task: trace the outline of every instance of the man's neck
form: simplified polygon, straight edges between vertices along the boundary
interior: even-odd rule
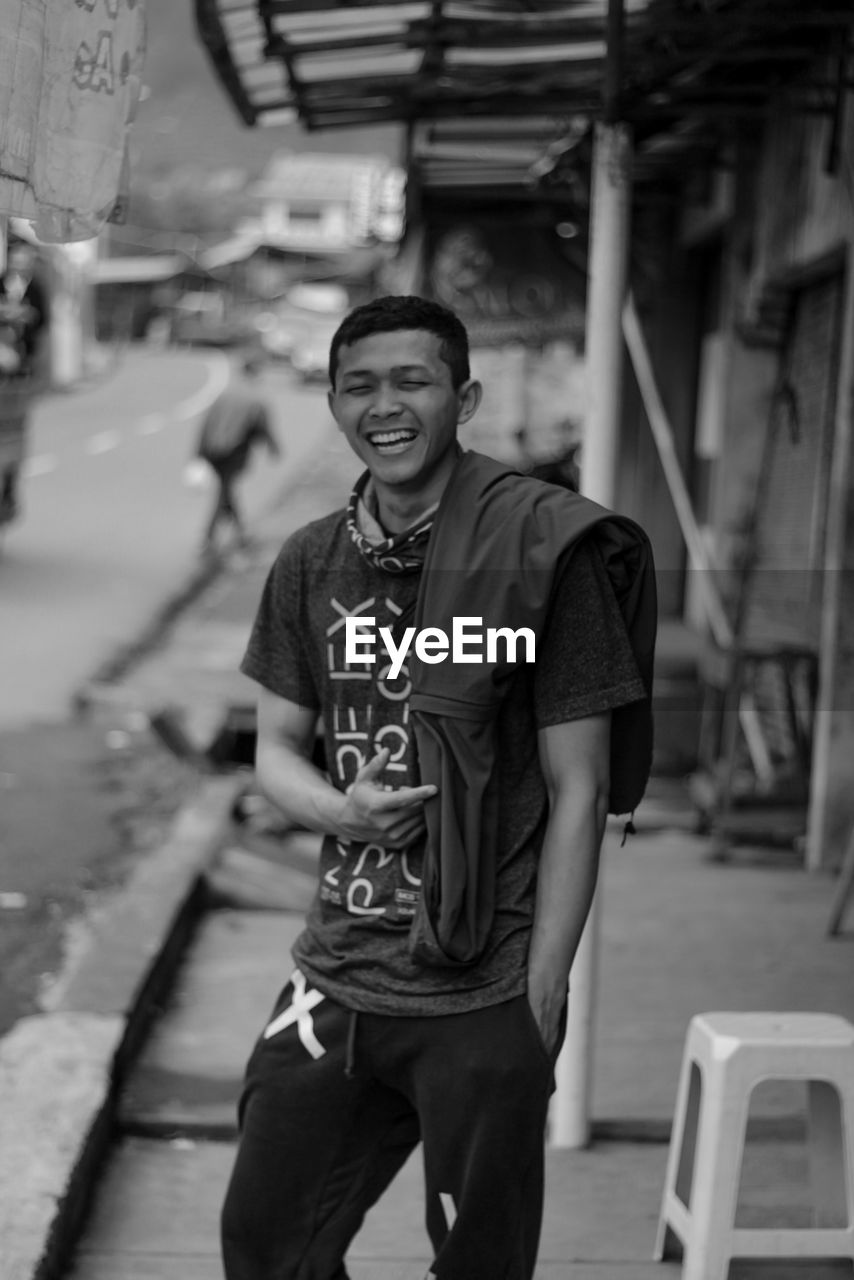
[[[391,535],[401,533],[416,523],[439,499],[440,494],[435,497],[420,493],[410,499],[403,495],[395,494],[378,496],[378,519],[383,528]]]
[[[377,506],[377,517],[382,526],[391,534],[401,533],[417,522],[428,510],[439,502],[463,451],[458,447],[440,470],[432,476],[426,485],[421,485],[416,491],[408,492],[404,488],[380,486],[374,480],[374,489]]]

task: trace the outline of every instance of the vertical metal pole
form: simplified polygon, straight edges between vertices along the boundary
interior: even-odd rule
[[[593,158],[586,338],[588,401],[582,456],[582,493],[610,508],[616,501],[622,395],[623,349],[621,318],[626,291],[630,217],[632,143],[630,130],[618,121],[621,0],[610,0],[608,20],[608,61],[605,80],[604,121],[596,125]],[[597,890],[570,976],[567,1037],[556,1069],[557,1090],[552,1103],[550,1137],[554,1146],[578,1149],[589,1144],[601,889]]]
[[[632,145],[629,128],[623,124],[596,124],[593,163],[593,191],[590,220],[590,262],[586,330],[586,357],[588,388],[588,406],[582,456],[582,484],[585,495],[609,507],[616,502],[617,490],[623,359],[622,312],[626,296],[630,214]]]

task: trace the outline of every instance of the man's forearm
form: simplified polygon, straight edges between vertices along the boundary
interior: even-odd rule
[[[328,782],[320,772],[305,756],[289,746],[266,744],[259,753],[256,765],[256,775],[261,789],[268,799],[294,824],[319,833],[340,835],[339,819],[346,797]]]
[[[563,999],[572,964],[592,902],[598,872],[599,856],[607,810],[607,796],[591,789],[591,795],[559,796],[552,807],[539,863],[536,905],[528,965],[529,989],[536,989],[539,998],[551,1002]]]

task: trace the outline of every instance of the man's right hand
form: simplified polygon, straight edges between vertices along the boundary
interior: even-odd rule
[[[359,770],[345,797],[345,802],[338,819],[340,835],[347,840],[373,843],[392,848],[406,848],[421,838],[425,830],[423,807],[424,801],[436,795],[439,788],[432,784],[400,788],[395,790],[386,788],[380,779],[391,755],[387,748],[380,751]]]

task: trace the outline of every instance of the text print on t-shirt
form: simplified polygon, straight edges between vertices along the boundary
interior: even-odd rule
[[[330,602],[333,619],[326,629],[328,670],[331,679],[339,684],[331,728],[333,751],[329,766],[340,789],[347,790],[353,783],[359,769],[382,747],[391,753],[385,770],[399,787],[418,784],[409,725],[408,699],[411,688],[408,669],[403,663],[392,676],[393,660],[385,645],[377,647],[377,662],[368,668],[364,662],[348,662],[346,652],[346,619],[369,615],[392,628],[403,610],[391,597],[370,597],[350,607],[333,597]],[[336,859],[324,866],[320,893],[324,901],[346,909],[350,914],[408,920],[413,916],[418,899],[421,854],[410,851],[390,850],[379,844],[335,841]]]

